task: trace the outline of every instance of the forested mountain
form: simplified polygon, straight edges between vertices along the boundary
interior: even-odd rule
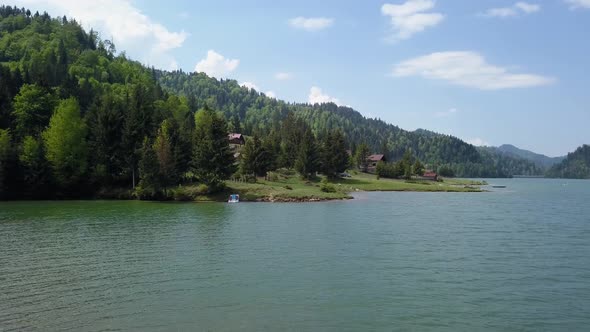
[[[25,197],[84,196],[107,187],[130,187],[140,181],[138,175],[142,158],[142,146],[153,144],[160,128],[165,127],[168,140],[174,144],[174,160],[180,173],[187,170],[191,152],[191,131],[194,123],[193,115],[179,98],[165,94],[153,77],[152,71],[122,54],[116,55],[115,46],[109,40],[100,40],[94,31],[87,32],[74,20],[66,17],[52,18],[46,13],[41,14],[13,7],[0,6],[0,197],[8,198]]]
[[[447,167],[452,169],[455,175],[467,177],[508,177],[515,174],[532,175],[541,175],[543,171],[532,163],[521,158],[515,158],[490,151],[483,152],[471,145],[453,136],[444,135],[425,130],[407,131],[378,119],[366,118],[353,109],[331,103],[311,105],[307,104],[287,103],[267,96],[254,90],[241,87],[236,80],[218,80],[201,73],[185,73],[181,71],[170,72],[156,71],[157,79],[164,89],[187,97],[197,107],[207,104],[222,112],[224,116],[242,124],[242,133],[249,134],[256,132],[264,134],[279,127],[281,122],[289,112],[304,120],[313,130],[316,135],[321,136],[326,130],[341,129],[350,143],[353,151],[359,143],[367,143],[372,152],[385,154],[389,160],[399,160],[407,149],[411,149],[418,158],[434,168]]]
[[[329,155],[326,151],[334,137],[353,150],[362,143],[368,145],[371,152],[386,154],[390,160],[400,159],[406,150],[411,149],[414,155],[431,167],[443,169],[458,176],[487,177],[502,177],[514,174],[536,174],[540,171],[525,160],[480,151],[455,137],[424,131],[409,132],[377,119],[367,119],[353,109],[332,104],[313,105],[285,103],[239,85],[235,80],[218,80],[201,73],[166,72],[148,68],[116,51],[113,42],[100,39],[95,31],[86,32],[75,19],[64,17],[52,18],[47,14],[0,5],[0,198],[34,198],[91,196],[103,191],[112,193],[117,188],[134,188],[138,197],[152,197],[172,186],[195,180],[213,189],[241,168],[259,173],[277,167],[295,168],[308,175],[315,171],[328,172],[342,168],[319,161]],[[227,130],[240,132],[262,138],[249,147],[256,153],[253,160],[265,155],[265,167],[236,166],[228,149]],[[305,156],[307,150],[313,157]]]
[[[560,163],[553,166],[547,173],[547,177],[570,178],[590,179],[590,145],[583,145],[575,150],[574,152],[568,154],[566,158]]]
[[[565,159],[565,156],[557,157],[550,157],[527,150],[521,149],[509,144],[505,144],[498,147],[493,147],[497,152],[512,157],[525,159],[531,161],[540,168],[547,169]]]

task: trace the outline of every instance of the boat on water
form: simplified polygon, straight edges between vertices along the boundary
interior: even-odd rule
[[[238,203],[240,200],[239,195],[237,194],[233,194],[229,196],[228,203]]]
[[[506,186],[504,185],[493,185],[492,188],[506,188]]]

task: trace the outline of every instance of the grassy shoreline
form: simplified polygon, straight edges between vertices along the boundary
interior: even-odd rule
[[[182,200],[199,201],[226,201],[229,194],[239,194],[241,201],[252,202],[307,202],[352,199],[351,192],[386,191],[427,192],[482,192],[481,186],[486,184],[485,182],[462,179],[445,179],[441,182],[412,180],[377,179],[375,175],[359,173],[353,175],[349,178],[336,179],[329,182],[328,187],[334,191],[326,192],[321,190],[321,178],[311,181],[303,180],[296,175],[278,175],[273,181],[259,177],[255,183],[227,181],[226,188],[223,192],[212,195],[188,195]],[[183,191],[188,193],[195,192],[195,186],[184,186]]]

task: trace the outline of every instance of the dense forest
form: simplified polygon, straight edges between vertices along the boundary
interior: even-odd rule
[[[590,145],[583,145],[575,150],[574,152],[568,154],[566,158],[560,163],[555,165],[547,171],[547,176],[550,177],[567,178],[590,179]]]
[[[497,147],[482,147],[479,149],[485,149],[492,150],[493,153],[497,153],[506,155],[512,157],[525,159],[533,162],[536,166],[546,170],[556,164],[560,163],[566,156],[556,157],[550,157],[530,151],[518,148],[509,144],[505,144]]]
[[[234,119],[233,123],[241,123],[241,129],[244,134],[250,134],[254,132],[265,134],[277,129],[287,114],[292,113],[311,127],[316,136],[321,137],[322,133],[335,129],[341,129],[354,152],[360,143],[366,143],[372,152],[383,154],[390,160],[400,160],[407,149],[411,149],[417,158],[425,162],[427,166],[436,170],[440,168],[452,170],[452,174],[463,177],[509,177],[516,174],[523,175],[541,175],[543,170],[528,160],[489,151],[483,151],[453,136],[444,135],[421,129],[411,132],[377,119],[366,118],[351,108],[330,103],[313,105],[287,103],[267,96],[254,90],[243,88],[234,80],[217,80],[202,73],[185,73],[181,71],[170,72],[156,71],[156,77],[165,90],[185,96],[198,107],[207,104],[220,111],[229,119]]]
[[[371,153],[383,153],[391,161],[401,160],[407,150],[429,167],[450,175],[474,177],[506,177],[515,174],[538,175],[541,170],[529,161],[480,150],[454,137],[421,130],[410,132],[376,119],[367,119],[353,109],[332,104],[311,105],[286,103],[240,85],[234,80],[217,80],[202,73],[166,72],[147,67],[126,57],[125,52],[118,52],[111,41],[100,39],[95,30],[85,31],[75,19],[65,17],[53,18],[47,14],[6,6],[0,6],[0,196],[4,198],[36,198],[116,195],[116,188],[133,189],[138,197],[154,197],[181,183],[202,183],[211,191],[223,186],[224,180],[237,174],[257,174],[280,167],[297,169],[305,178],[319,171],[331,176],[346,168],[343,152],[350,149],[355,156],[360,145]],[[239,132],[249,136],[240,163],[236,163],[227,138],[228,132]]]

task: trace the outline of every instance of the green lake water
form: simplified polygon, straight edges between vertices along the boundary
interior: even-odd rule
[[[130,331],[282,331],[446,330],[451,331],[587,331],[590,327],[590,181],[513,179],[487,181],[508,186],[488,193],[359,193],[354,200],[316,203],[200,203],[163,203],[130,201],[0,202],[0,331]]]

